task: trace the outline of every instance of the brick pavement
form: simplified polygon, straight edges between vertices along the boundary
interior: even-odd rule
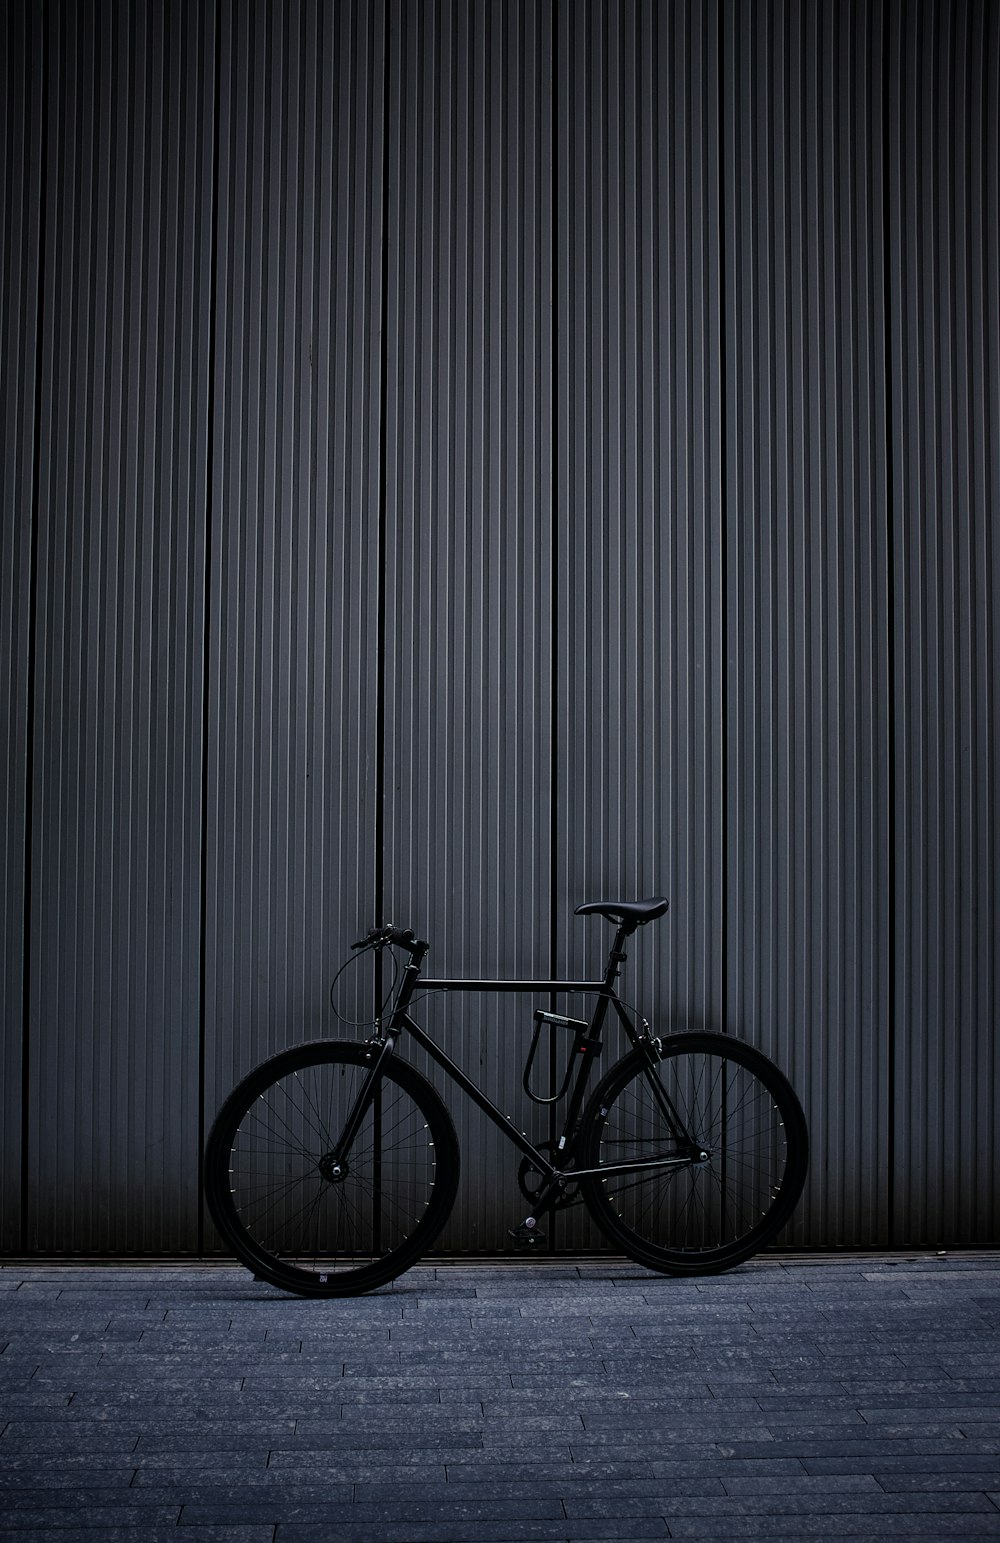
[[[265,1543],[521,1543],[525,1540],[770,1539],[966,1539],[1000,1535],[1000,1254],[933,1257],[763,1259],[717,1278],[678,1282],[619,1262],[423,1265],[372,1296],[327,1303],[290,1298],[230,1267],[0,1267],[0,1543],[22,1538]]]

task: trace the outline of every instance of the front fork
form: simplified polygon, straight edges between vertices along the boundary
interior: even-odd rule
[[[372,1063],[367,1073],[335,1147],[323,1159],[320,1165],[325,1177],[332,1180],[340,1179],[346,1171],[347,1156],[367,1112],[374,1102],[381,1077],[382,1068],[394,1051],[397,1036],[392,1030],[367,1042],[366,1050]]]
[[[398,1035],[396,1024],[402,1020],[420,974],[421,966],[429,945],[419,940],[415,940],[410,950],[410,960],[404,970],[403,981],[392,1010],[389,1029],[383,1031],[381,1020],[376,1020],[374,1037],[365,1044],[372,1064],[335,1147],[324,1159],[322,1166],[326,1177],[341,1178],[346,1171],[347,1156],[364,1118],[375,1099],[383,1067],[394,1051]]]

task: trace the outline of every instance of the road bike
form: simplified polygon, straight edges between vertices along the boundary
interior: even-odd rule
[[[207,1141],[204,1172],[207,1207],[224,1242],[257,1277],[293,1293],[330,1297],[360,1293],[384,1284],[414,1264],[437,1239],[455,1201],[461,1154],[453,1122],[439,1093],[397,1050],[408,1034],[523,1154],[518,1180],[530,1208],[510,1234],[529,1247],[543,1236],[539,1220],[558,1206],[582,1201],[608,1242],[641,1265],[675,1276],[716,1273],[746,1260],[775,1238],[801,1198],[808,1164],[808,1130],[797,1096],[783,1073],[757,1049],[725,1033],[696,1031],[659,1036],[621,1001],[615,988],[628,937],[666,912],[666,898],[592,902],[576,907],[576,915],[600,914],[617,928],[603,977],[597,981],[428,979],[420,973],[430,945],[405,928],[382,925],[351,946],[353,950],[399,949],[408,959],[367,1042],[315,1041],[276,1053],[242,1080],[221,1106]],[[536,1145],[419,1026],[408,1012],[418,986],[425,992],[589,993],[596,999],[589,1021],[537,1008],[522,1080],[525,1091],[538,1104],[567,1100],[562,1130],[554,1142]],[[560,1088],[541,1095],[530,1083],[542,1032],[566,1038],[566,1068]],[[631,1045],[584,1100],[609,1012],[616,1014]]]

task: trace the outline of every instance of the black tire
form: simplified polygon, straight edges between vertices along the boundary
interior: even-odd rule
[[[254,1274],[283,1289],[303,1295],[328,1297],[358,1294],[385,1283],[412,1265],[437,1237],[454,1203],[459,1174],[459,1148],[451,1118],[436,1091],[411,1066],[394,1058],[385,1065],[378,1094],[347,1154],[346,1171],[335,1178],[324,1177],[319,1165],[334,1146],[371,1062],[365,1045],[325,1041],[303,1045],[271,1057],[240,1082],[221,1107],[210,1133],[205,1153],[205,1192],[210,1214],[226,1244]]]
[[[598,1226],[612,1242],[640,1264],[666,1273],[679,1275],[716,1273],[749,1258],[774,1238],[790,1217],[803,1190],[808,1164],[808,1131],[800,1103],[784,1075],[760,1051],[720,1033],[684,1033],[664,1039],[658,1067],[652,1067],[645,1051],[636,1050],[612,1067],[595,1091],[585,1111],[581,1127],[579,1166],[584,1168],[645,1157],[684,1153],[661,1107],[663,1090],[691,1139],[702,1152],[680,1166],[582,1181],[582,1195]]]

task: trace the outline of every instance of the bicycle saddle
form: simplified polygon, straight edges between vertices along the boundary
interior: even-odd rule
[[[597,913],[617,924],[624,922],[635,926],[647,923],[664,914],[668,908],[669,900],[663,897],[654,897],[635,901],[611,901],[605,900],[585,903],[575,908],[574,914],[582,916]]]

